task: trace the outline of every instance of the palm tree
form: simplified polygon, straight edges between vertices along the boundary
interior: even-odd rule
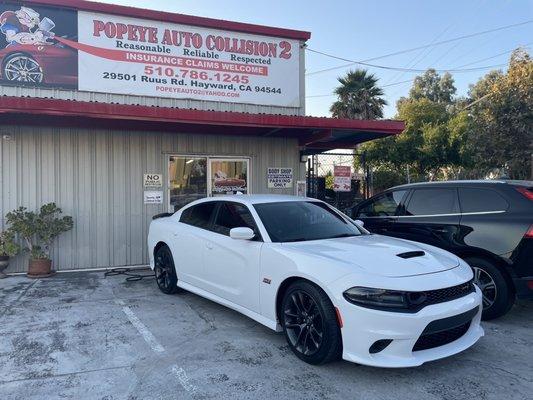
[[[377,119],[383,117],[383,108],[387,103],[382,97],[384,94],[383,90],[377,86],[378,79],[372,74],[368,74],[366,70],[358,69],[354,71],[349,71],[345,77],[339,77],[338,80],[341,85],[336,88],[334,92],[338,97],[338,100],[333,103],[330,109],[333,116],[337,118],[360,119]]]

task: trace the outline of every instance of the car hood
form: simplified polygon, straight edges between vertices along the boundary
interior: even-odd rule
[[[454,268],[459,265],[459,259],[454,255],[439,248],[415,242],[372,234],[353,237],[289,243],[283,243],[282,246],[285,250],[327,260],[347,267],[354,272],[361,269],[368,273],[389,277],[402,277],[436,273]],[[397,255],[415,251],[424,252],[424,254],[410,258],[403,258]]]

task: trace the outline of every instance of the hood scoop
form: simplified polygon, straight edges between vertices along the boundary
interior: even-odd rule
[[[423,251],[409,251],[411,252],[406,252],[398,254],[396,255],[399,257],[405,259],[413,258],[417,257],[421,257],[425,255],[425,252]]]

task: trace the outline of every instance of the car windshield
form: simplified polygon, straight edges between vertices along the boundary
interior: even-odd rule
[[[284,202],[255,204],[254,206],[270,237],[273,242],[288,242],[305,241],[327,239],[357,236],[362,235],[362,231],[358,229],[356,225],[348,222],[343,218],[332,210],[324,203],[309,201],[290,201]]]

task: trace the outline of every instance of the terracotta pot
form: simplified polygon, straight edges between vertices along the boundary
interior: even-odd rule
[[[53,271],[51,269],[52,265],[52,261],[48,259],[29,259],[28,270],[27,276],[31,278],[40,278],[47,277],[53,275]]]
[[[3,271],[8,267],[9,263],[9,256],[2,256],[4,255],[0,256],[0,279],[6,278],[7,276]]]

